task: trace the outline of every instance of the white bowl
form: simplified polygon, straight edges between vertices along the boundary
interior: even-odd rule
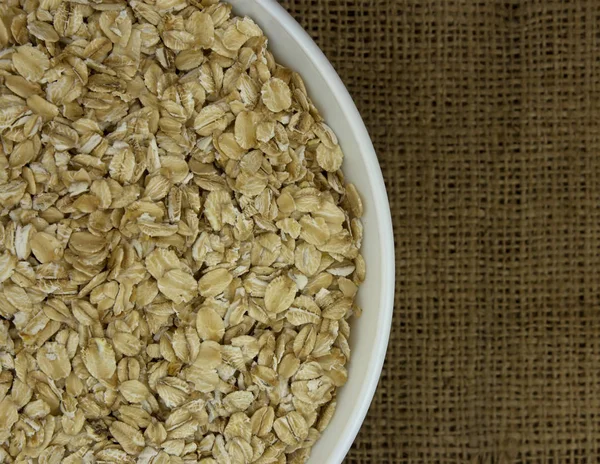
[[[269,47],[279,63],[299,72],[305,81],[310,96],[338,137],[346,157],[342,168],[348,180],[354,183],[361,194],[365,210],[363,219],[364,236],[362,253],[366,261],[367,275],[365,283],[360,287],[358,301],[363,310],[362,318],[351,321],[352,335],[350,341],[352,356],[349,366],[349,378],[347,384],[339,391],[337,408],[333,420],[313,449],[309,464],[338,464],[342,462],[359,430],[369,407],[379,379],[387,347],[393,311],[394,281],[394,241],[388,200],[383,179],[376,155],[367,131],[358,111],[344,85],[332,66],[317,46],[297,22],[274,0],[229,0],[236,14],[249,16],[259,24],[269,39]]]

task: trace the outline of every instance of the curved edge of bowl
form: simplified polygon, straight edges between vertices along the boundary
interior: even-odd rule
[[[389,201],[383,177],[376,153],[366,127],[354,102],[347,89],[331,63],[305,30],[276,0],[253,0],[263,5],[267,11],[283,25],[307,55],[311,57],[336,100],[344,111],[360,145],[360,151],[364,157],[368,175],[372,183],[379,229],[379,238],[382,249],[390,251],[382,254],[382,275],[387,276],[386,281],[382,286],[382,296],[383,306],[377,322],[377,337],[378,343],[371,353],[367,378],[361,389],[361,394],[356,401],[355,420],[346,424],[344,430],[340,432],[341,439],[330,456],[330,464],[341,463],[352,445],[366,416],[375,393],[384,363],[390,334],[394,303],[395,269],[394,241],[392,221],[389,206]]]

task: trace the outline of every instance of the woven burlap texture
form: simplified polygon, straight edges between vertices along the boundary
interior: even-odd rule
[[[345,462],[353,464],[406,463],[600,463],[600,23],[600,1],[525,0],[512,2],[485,0],[283,0],[283,4],[311,34],[335,66],[353,96],[371,133],[388,189],[395,230],[397,278],[393,329],[382,377],[369,414]]]

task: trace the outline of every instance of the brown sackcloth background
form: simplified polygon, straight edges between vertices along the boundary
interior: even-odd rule
[[[351,464],[392,463],[600,463],[600,0],[525,0],[521,1],[463,0],[281,0],[283,4],[312,35],[334,64],[356,101],[373,138],[387,185],[395,228],[397,279],[393,332],[380,384],[369,414],[346,462]]]

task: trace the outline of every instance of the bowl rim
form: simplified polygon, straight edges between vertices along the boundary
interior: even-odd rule
[[[366,172],[371,184],[377,222],[371,225],[378,228],[381,249],[390,251],[381,254],[381,274],[385,280],[381,285],[381,295],[382,307],[378,314],[376,337],[377,344],[373,348],[369,357],[368,372],[355,403],[356,412],[339,433],[340,439],[335,445],[330,456],[331,463],[341,463],[352,445],[359,431],[368,411],[377,387],[385,359],[390,333],[394,306],[395,268],[394,236],[388,197],[383,177],[376,153],[366,127],[354,102],[343,82],[325,55],[299,23],[275,0],[251,0],[263,6],[273,19],[281,24],[307,56],[312,60],[324,82],[346,116],[358,143],[358,147],[366,166]]]

